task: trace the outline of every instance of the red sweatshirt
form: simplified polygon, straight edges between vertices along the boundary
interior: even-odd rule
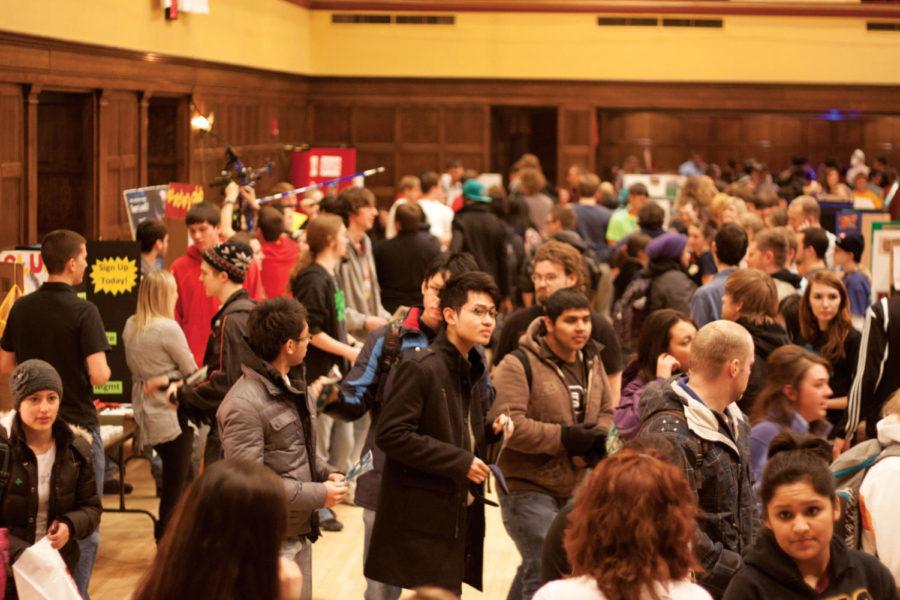
[[[175,309],[175,318],[184,331],[190,348],[198,365],[203,365],[206,346],[211,332],[211,320],[220,307],[218,299],[206,295],[202,284],[199,279],[202,253],[193,245],[188,248],[185,256],[180,257],[173,262],[171,269],[177,283],[178,297]],[[257,263],[251,263],[243,286],[254,300],[262,300],[265,296]]]
[[[273,298],[281,296],[291,297],[292,295],[288,285],[291,273],[298,260],[299,250],[298,244],[287,236],[282,234],[276,242],[260,241],[263,255],[261,274],[262,283],[267,298]]]

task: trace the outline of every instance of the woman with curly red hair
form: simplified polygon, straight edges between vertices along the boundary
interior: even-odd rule
[[[666,461],[657,450],[647,449],[642,451],[624,450],[600,462],[577,495],[564,542],[572,569],[572,578],[549,582],[537,592],[533,600],[710,600],[710,596],[703,588],[690,582],[691,573],[700,566],[691,548],[696,547],[696,522],[697,508],[693,492],[681,469]]]

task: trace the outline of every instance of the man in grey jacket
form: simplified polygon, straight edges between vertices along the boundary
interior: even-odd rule
[[[303,600],[312,598],[311,544],[319,535],[316,510],[333,506],[345,498],[348,488],[343,476],[317,457],[315,450],[315,393],[307,394],[302,368],[310,337],[304,307],[295,300],[281,297],[263,302],[254,308],[248,319],[248,341],[256,360],[242,366],[243,375],[229,391],[216,413],[226,459],[237,458],[256,461],[270,468],[283,479],[288,503],[287,531],[281,555],[298,563],[304,579]]]

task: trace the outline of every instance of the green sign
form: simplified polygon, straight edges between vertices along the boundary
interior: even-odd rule
[[[117,332],[113,331],[107,331],[106,334],[107,339],[110,346],[116,346],[117,344]]]
[[[93,393],[100,395],[117,395],[123,393],[123,381],[108,381],[107,383],[101,386],[93,386]]]

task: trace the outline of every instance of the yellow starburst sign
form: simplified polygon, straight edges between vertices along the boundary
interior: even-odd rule
[[[123,257],[101,259],[94,263],[90,275],[94,288],[94,293],[107,293],[113,295],[130,292],[136,286],[138,273],[136,261]]]

